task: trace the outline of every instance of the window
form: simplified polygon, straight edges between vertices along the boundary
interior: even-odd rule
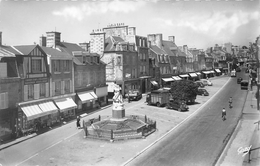
[[[40,97],[45,97],[46,93],[46,87],[45,83],[41,84],[40,85]]]
[[[42,63],[41,59],[32,59],[31,63],[32,61],[31,72],[33,73],[37,73],[42,72]]]
[[[61,81],[56,81],[55,84],[55,95],[57,95],[61,94]]]
[[[0,93],[0,109],[4,109],[8,108],[8,92],[4,92],[6,93]]]
[[[34,84],[30,84],[29,86],[28,84],[28,99],[33,99],[34,97]]]
[[[70,80],[65,80],[65,93],[70,93]]]
[[[65,60],[64,63],[64,72],[70,72],[70,61],[69,60]]]
[[[53,71],[56,72],[60,72],[60,61],[58,60],[54,60],[53,63]]]

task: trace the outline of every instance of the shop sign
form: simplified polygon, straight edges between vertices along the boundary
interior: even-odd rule
[[[47,83],[48,82],[48,78],[46,77],[42,77],[40,78],[29,78],[25,79],[25,84],[24,82],[25,85],[32,84]]]

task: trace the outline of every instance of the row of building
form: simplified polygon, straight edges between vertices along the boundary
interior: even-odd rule
[[[239,59],[242,63],[247,56],[247,49],[234,49],[230,42],[224,47],[217,45],[206,51],[199,49],[189,49],[187,45],[181,46],[176,45],[174,36],[169,36],[167,40],[163,40],[162,34],[150,34],[146,37],[136,35],[136,31],[135,27],[130,27],[123,24],[115,24],[101,29],[95,30],[90,33],[91,41],[88,43],[75,43],[61,42],[61,32],[47,32],[45,37],[41,35],[39,45],[32,45],[10,46],[2,45],[2,33],[0,33],[0,139],[7,139],[21,132],[33,129],[35,126],[46,127],[59,123],[65,119],[74,118],[76,114],[87,113],[93,109],[107,104],[108,99],[113,93],[114,84],[121,86],[123,96],[131,89],[138,89],[143,93],[151,91],[151,89],[170,85],[174,81],[181,79],[195,79],[199,77],[203,77],[217,75],[228,70],[228,64],[227,59],[232,56],[242,53]]]

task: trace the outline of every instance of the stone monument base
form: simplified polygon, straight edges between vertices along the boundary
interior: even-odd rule
[[[112,109],[112,118],[115,119],[121,119],[125,117],[125,109],[122,109],[118,110]]]

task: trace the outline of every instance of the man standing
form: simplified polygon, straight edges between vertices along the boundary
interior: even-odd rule
[[[226,111],[224,107],[222,110],[222,119],[223,121],[226,120]]]

